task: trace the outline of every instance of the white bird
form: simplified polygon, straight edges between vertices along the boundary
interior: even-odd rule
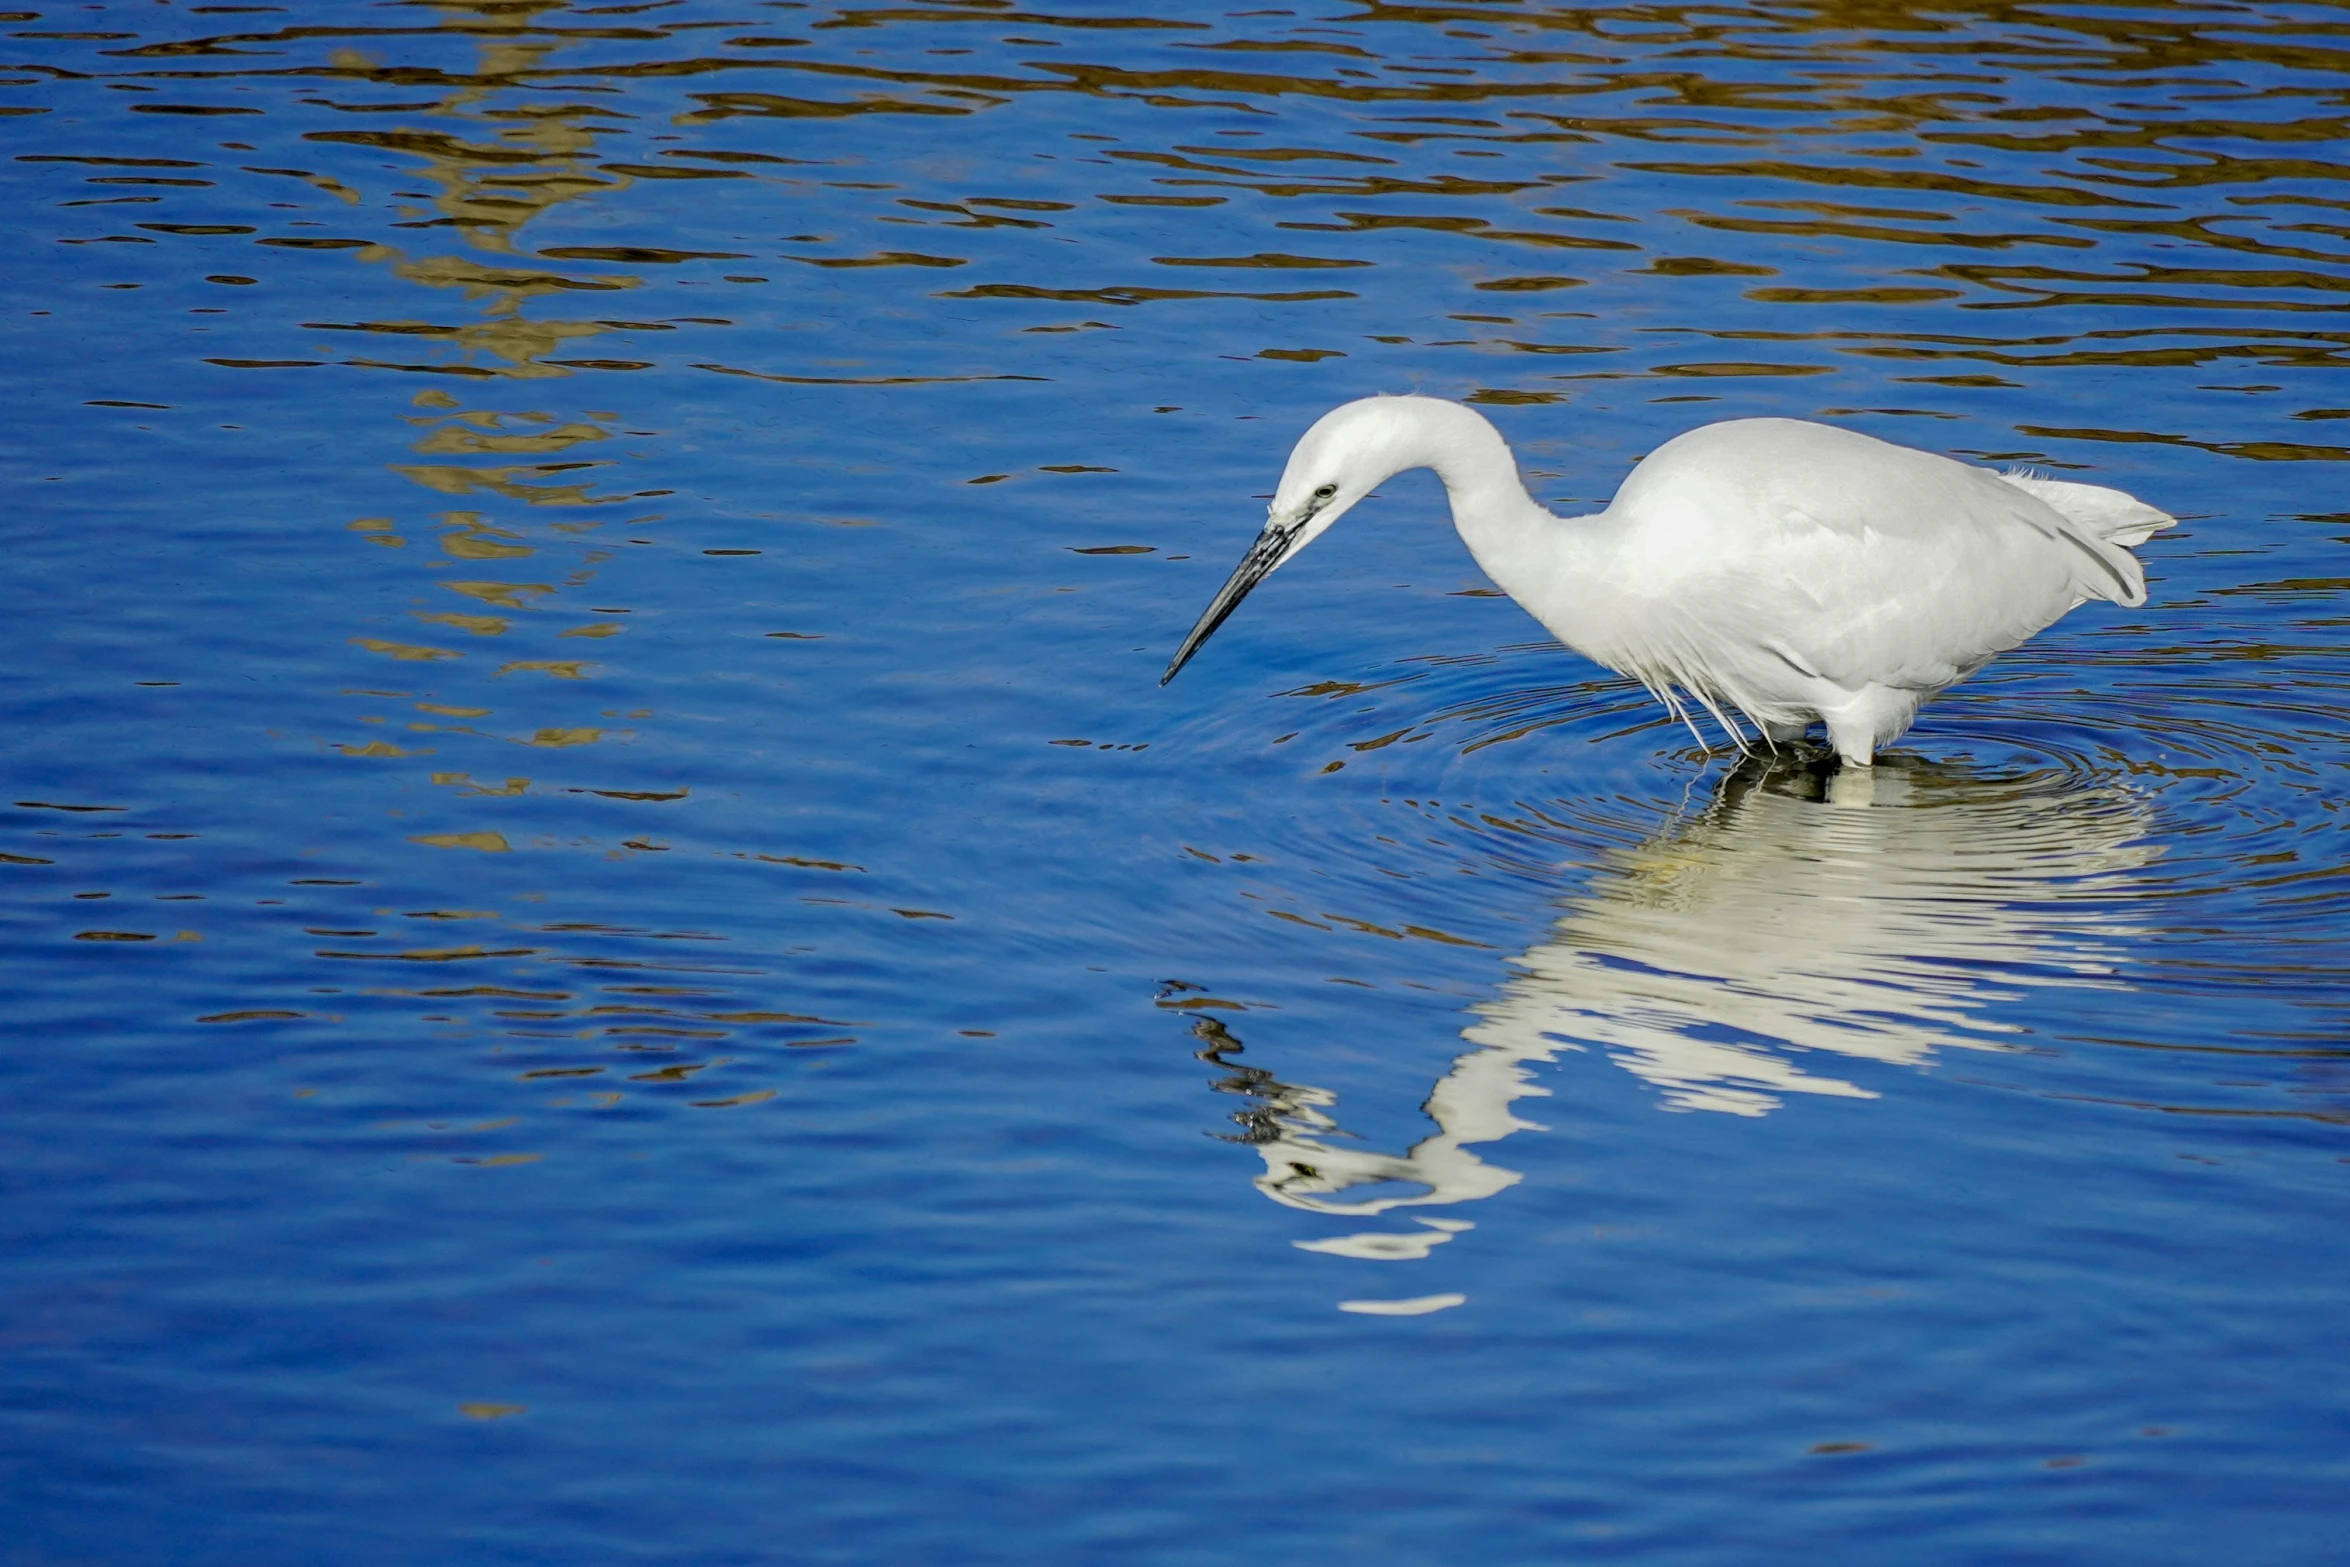
[[[1845,763],[1861,766],[1908,729],[1920,704],[2093,597],[2132,607],[2145,602],[2144,570],[2129,549],[2176,520],[2116,490],[1994,471],[1808,421],[1764,417],[1714,423],[1672,438],[1638,464],[1603,513],[1559,519],[1529,497],[1505,440],[1482,415],[1458,403],[1421,396],[1376,396],[1342,405],[1319,419],[1293,449],[1261,533],[1180,646],[1160,683],[1170,680],[1252,589],[1393,474],[1428,466],[1444,481],[1456,526],[1482,570],[1566,646],[1639,682],[1686,722],[1685,697],[1708,711],[1747,750],[1740,713],[1763,744],[1799,738],[1818,722]]]

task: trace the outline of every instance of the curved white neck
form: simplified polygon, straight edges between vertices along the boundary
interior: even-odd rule
[[[1563,573],[1573,571],[1572,530],[1529,496],[1506,441],[1485,419],[1463,406],[1448,404],[1462,416],[1431,423],[1416,465],[1433,468],[1446,488],[1456,528],[1484,573],[1521,605],[1555,602]],[[1554,633],[1565,637],[1569,628],[1551,626]]]

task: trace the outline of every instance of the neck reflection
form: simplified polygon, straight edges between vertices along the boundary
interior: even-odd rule
[[[1399,1155],[1349,1145],[1332,1094],[1236,1062],[1240,1043],[1212,1019],[1195,1024],[1206,1058],[1234,1073],[1217,1086],[1256,1101],[1236,1118],[1266,1161],[1256,1186],[1276,1202],[1351,1216],[1482,1200],[1522,1178],[1471,1150],[1539,1125],[1514,1113],[1516,1100],[1549,1093],[1532,1081],[1531,1067],[1591,1046],[1659,1091],[1662,1109],[1763,1116],[1794,1092],[1866,1100],[1876,1093],[1821,1070],[1824,1057],[1922,1066],[1943,1049],[2000,1049],[2023,1028],[2003,1015],[2026,991],[2054,986],[2120,990],[2121,945],[2133,932],[2118,912],[2133,872],[2156,858],[2145,805],[2125,788],[2053,786],[2048,778],[2000,779],[1889,758],[1871,772],[1827,775],[1755,760],[1730,773],[1703,811],[1633,849],[1608,852],[1592,880],[1462,1032],[1472,1045],[1436,1083],[1423,1107],[1438,1129]]]

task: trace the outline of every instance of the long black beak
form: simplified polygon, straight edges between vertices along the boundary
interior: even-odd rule
[[[1310,519],[1311,514],[1285,524],[1268,524],[1199,618],[1175,654],[1160,681],[1162,687],[1172,680],[1203,644],[1221,626],[1253,588],[1287,557]]]

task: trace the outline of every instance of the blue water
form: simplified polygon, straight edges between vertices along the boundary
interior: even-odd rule
[[[194,6],[113,1],[6,12],[0,131],[10,226],[0,994],[0,1559],[13,1563],[1556,1563],[2322,1563],[2340,1560],[2346,1461],[2350,671],[2343,12],[2327,5],[1179,7],[458,1]],[[2128,489],[2186,520],[2150,544],[2147,607],[2089,606],[1931,707],[1872,782],[1704,751],[1638,691],[1556,647],[1475,573],[1426,474],[1402,480],[1264,588],[1169,689],[1159,668],[1252,534],[1291,440],[1331,403],[1408,388],[1480,403],[1558,508],[1595,507],[1642,452],[1706,418],[1782,413]]]

